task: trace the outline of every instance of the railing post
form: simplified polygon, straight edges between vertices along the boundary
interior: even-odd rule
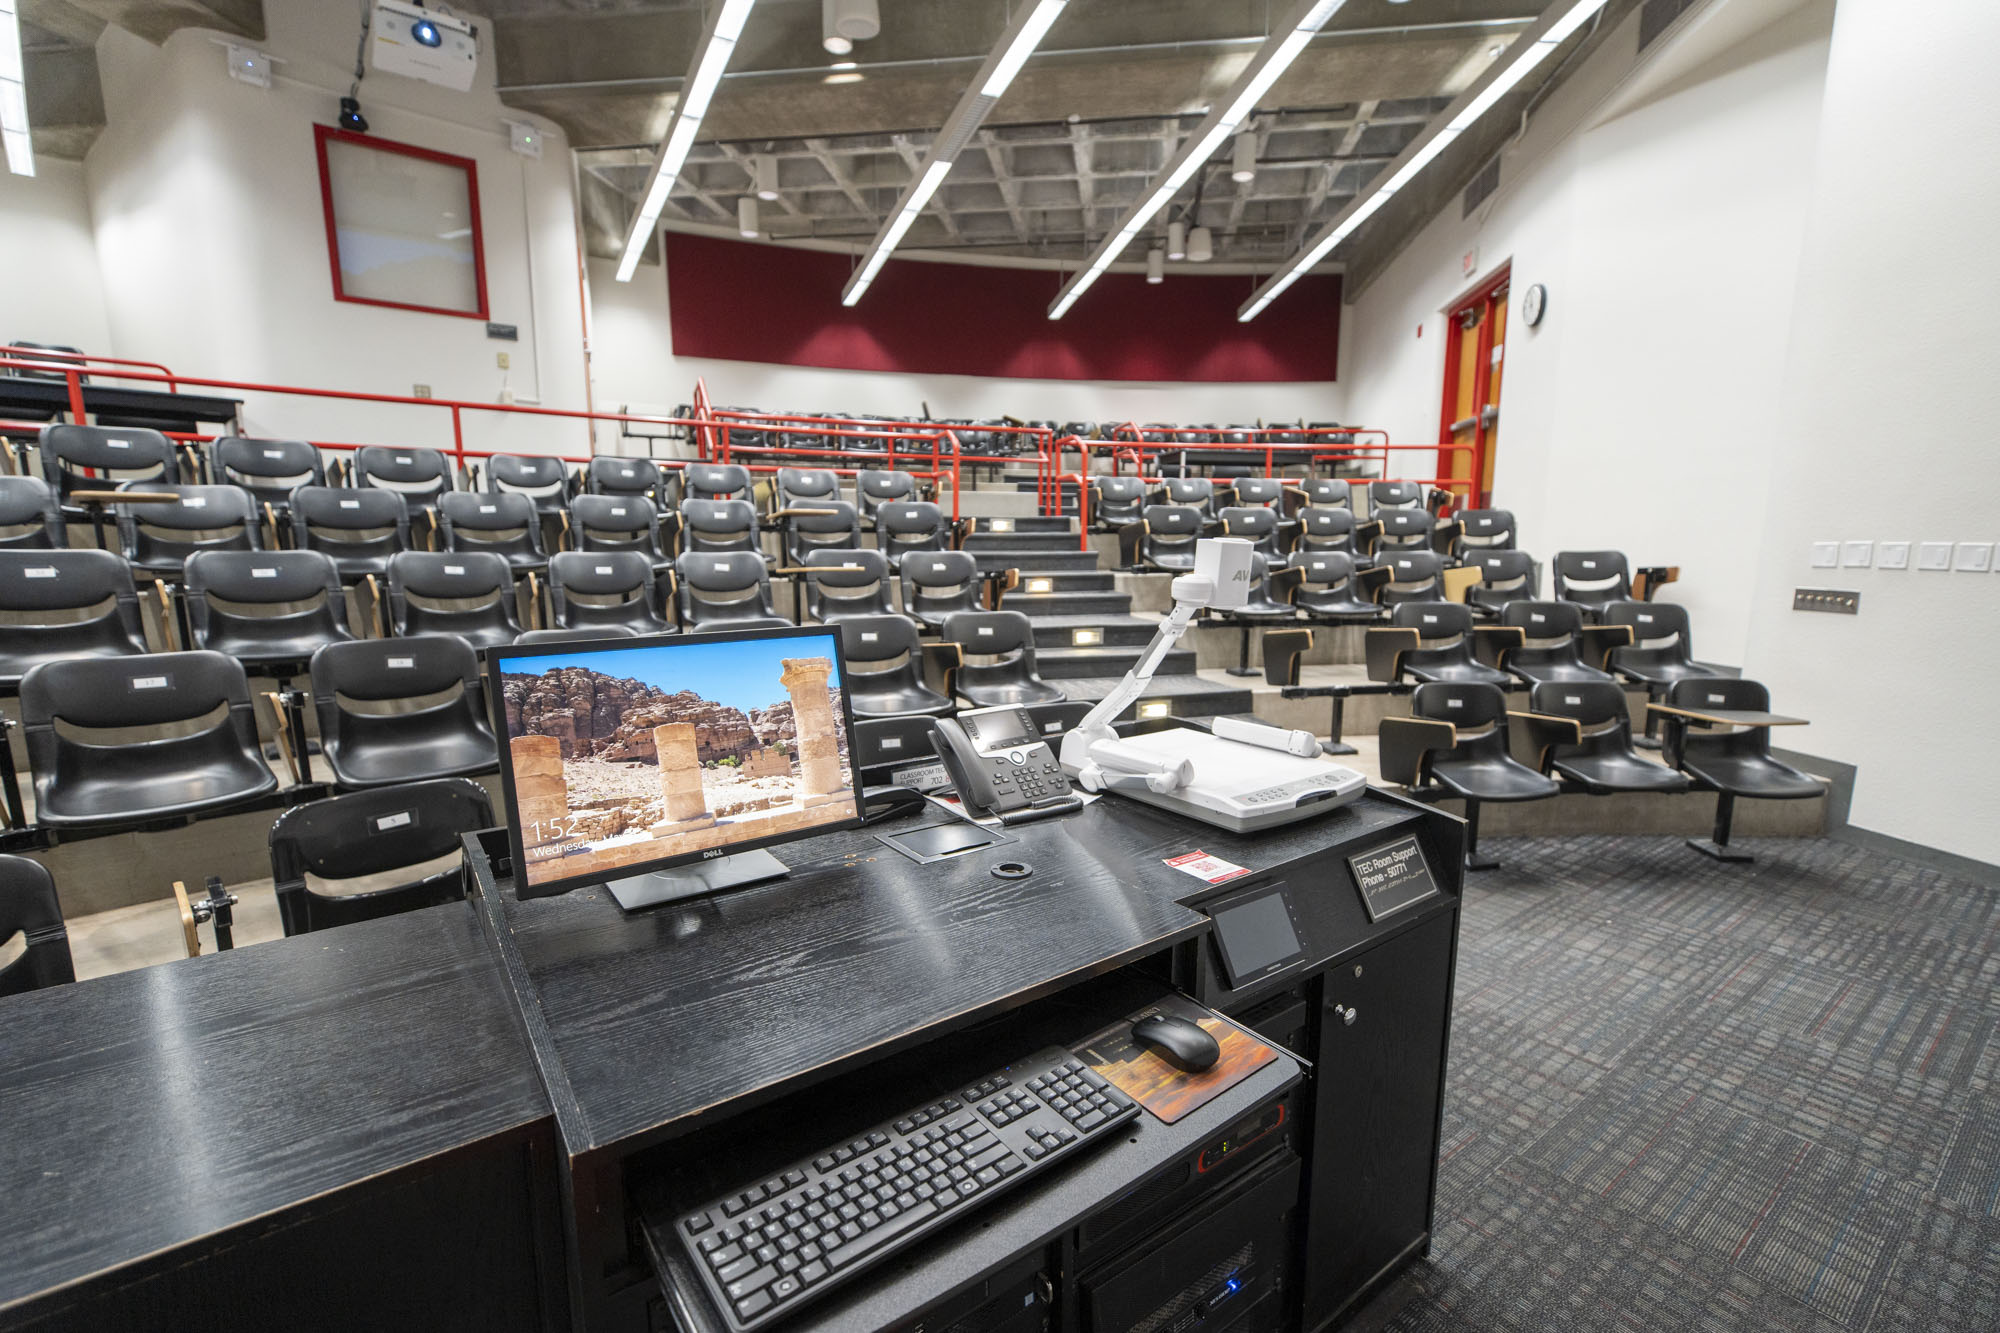
[[[1077,477],[1079,502],[1078,506],[1079,528],[1079,550],[1086,552],[1090,550],[1089,528],[1089,516],[1087,488],[1084,481],[1084,474],[1081,469]]]
[[[82,372],[73,366],[64,370],[65,379],[67,383],[73,424],[84,425],[86,414],[81,382]]]
[[[465,462],[461,408],[454,402],[449,408],[451,419],[454,442],[453,451],[459,470],[463,473]]]

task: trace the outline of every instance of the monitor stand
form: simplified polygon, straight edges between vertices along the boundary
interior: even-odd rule
[[[674,901],[695,897],[787,875],[789,868],[770,851],[758,849],[664,870],[607,881],[605,886],[624,911],[632,912]]]

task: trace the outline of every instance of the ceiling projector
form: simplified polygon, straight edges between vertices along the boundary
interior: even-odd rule
[[[371,19],[372,67],[463,92],[471,87],[478,64],[476,31],[472,25],[455,17],[438,14],[408,0],[377,0]]]

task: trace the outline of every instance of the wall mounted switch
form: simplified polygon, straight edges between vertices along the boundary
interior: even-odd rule
[[[1926,541],[1919,544],[1917,567],[1923,571],[1945,571],[1950,569],[1953,555],[1953,544],[1949,542]]]
[[[1841,563],[1843,567],[1856,568],[1869,568],[1873,561],[1874,544],[1872,540],[1852,540],[1843,543]]]
[[[1955,569],[1962,572],[1989,572],[1993,566],[1994,544],[1982,542],[1963,542],[1957,544],[1954,565]]]
[[[1835,568],[1839,563],[1840,543],[1833,541],[1821,541],[1812,543],[1810,560],[1811,568]]]
[[[1882,541],[1879,546],[1877,567],[1886,570],[1903,570],[1909,567],[1911,543],[1907,541]]]
[[[1794,610],[1853,615],[1858,615],[1859,591],[1811,588],[1800,587],[1795,589]]]

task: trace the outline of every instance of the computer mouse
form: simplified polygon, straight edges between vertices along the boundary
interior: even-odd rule
[[[1220,1057],[1221,1051],[1217,1040],[1196,1023],[1180,1017],[1156,1014],[1137,1020],[1132,1027],[1132,1038],[1184,1072],[1199,1073],[1212,1067]]]

